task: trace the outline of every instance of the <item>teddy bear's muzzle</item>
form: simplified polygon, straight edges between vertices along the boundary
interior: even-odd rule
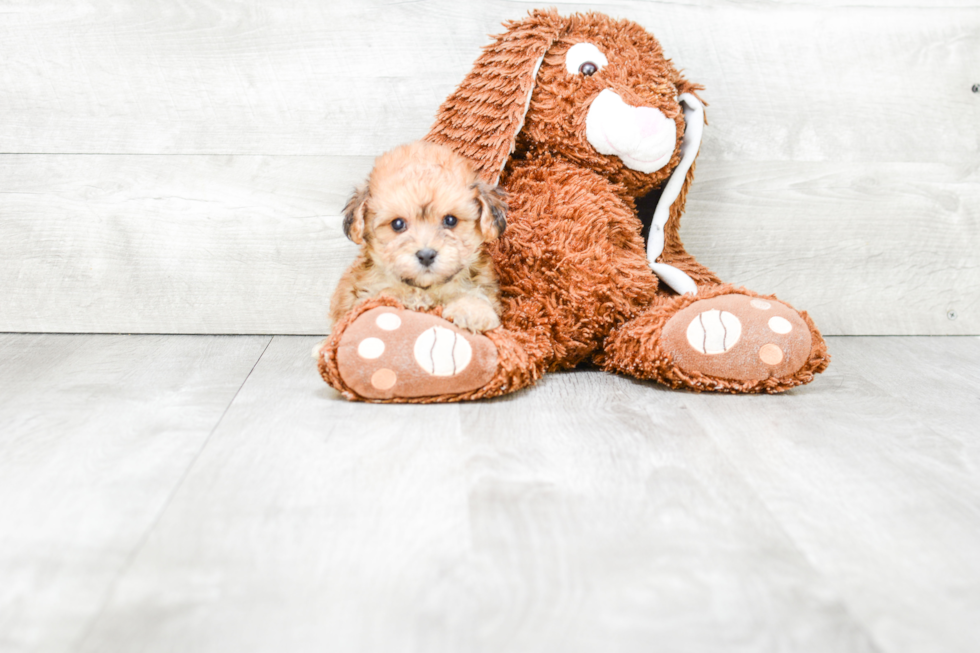
[[[586,135],[588,142],[601,154],[618,156],[628,168],[649,174],[663,168],[670,160],[676,145],[677,134],[675,122],[656,108],[630,106],[613,90],[605,89],[591,102],[586,119]]]

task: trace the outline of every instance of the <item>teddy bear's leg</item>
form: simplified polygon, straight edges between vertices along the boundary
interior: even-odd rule
[[[779,392],[811,381],[814,374],[823,371],[829,363],[825,342],[809,317],[778,300],[728,285],[700,287],[698,295],[667,296],[635,318],[619,326],[607,339],[597,361],[605,369],[656,380],[677,387],[726,392]]]
[[[494,396],[511,392],[534,382],[543,372],[544,366],[530,341],[501,327],[480,335],[459,328],[439,315],[406,310],[395,299],[377,298],[360,305],[336,326],[333,333],[316,352],[320,371],[325,381],[350,399],[359,400],[424,403],[454,401]]]

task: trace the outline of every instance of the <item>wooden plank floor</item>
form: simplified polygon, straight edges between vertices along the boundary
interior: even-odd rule
[[[309,356],[315,337],[7,335],[0,336],[0,646],[3,652],[248,651],[975,651],[980,627],[980,338],[830,338],[833,364],[814,384],[774,398],[695,395],[586,370],[548,376],[537,388],[493,401],[441,406],[377,406],[344,402],[319,380]]]

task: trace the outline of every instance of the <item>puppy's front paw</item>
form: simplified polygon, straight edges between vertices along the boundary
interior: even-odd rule
[[[445,306],[442,313],[444,318],[450,320],[457,326],[475,333],[483,332],[500,326],[500,319],[491,305],[483,299],[471,297],[462,297]]]
[[[330,338],[325,338],[316,344],[313,348],[311,353],[313,358],[319,360],[323,348]]]

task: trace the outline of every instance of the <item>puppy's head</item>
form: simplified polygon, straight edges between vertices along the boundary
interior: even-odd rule
[[[506,208],[503,191],[479,181],[471,163],[444,146],[423,142],[417,142],[401,146],[379,157],[366,183],[353,194],[344,211],[344,230],[348,238],[362,246],[372,262],[388,271],[404,283],[422,288],[445,283],[477,262],[482,244],[498,237],[506,226]]]

